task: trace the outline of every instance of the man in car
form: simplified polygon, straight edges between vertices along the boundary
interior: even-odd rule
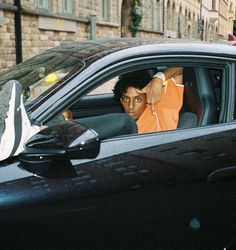
[[[175,129],[177,128],[179,116],[179,112],[182,106],[183,100],[183,91],[184,89],[182,83],[183,67],[176,67],[174,68],[169,68],[163,73],[157,73],[153,78],[147,70],[142,70],[128,73],[120,77],[114,88],[114,95],[120,102],[124,111],[130,115],[136,122],[138,129],[138,133],[144,133]]]
[[[0,94],[0,161],[4,160],[11,156],[15,156],[21,153],[24,149],[25,143],[35,134],[42,130],[46,126],[39,126],[31,124],[31,122],[28,116],[23,103],[21,94],[22,90],[22,86],[19,82],[12,80],[5,84]],[[157,103],[163,103],[159,100],[163,98],[163,89],[169,93],[169,88],[172,84],[165,85],[168,87],[162,87],[165,75],[167,79],[172,76],[181,76],[179,68],[171,68],[162,73],[156,74],[152,80],[146,78],[143,85],[136,88],[140,93],[140,94],[145,100],[141,110],[145,114],[145,107],[149,107],[146,102],[150,104],[152,115],[152,118],[156,120],[161,118],[158,117],[159,107],[156,114],[156,107]],[[158,124],[159,128],[154,131],[161,131],[163,122],[161,120]],[[126,98],[123,96],[122,99],[123,106],[126,112],[129,110],[125,108],[125,102]],[[131,117],[132,117],[136,111],[130,112],[129,113]],[[128,84],[127,86],[122,93],[123,94],[128,90]],[[151,132],[154,130],[144,131],[141,130],[138,132]],[[137,121],[141,114],[137,117],[134,117]],[[136,99],[137,103],[139,100],[137,97]],[[140,130],[140,126],[138,121],[138,126]],[[177,106],[176,110],[180,109]]]

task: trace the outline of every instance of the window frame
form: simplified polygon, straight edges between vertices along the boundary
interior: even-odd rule
[[[102,21],[108,22],[110,19],[110,7],[109,0],[101,0],[101,15]]]
[[[49,1],[47,0],[37,0],[36,3],[36,7],[40,9],[49,10]]]
[[[60,12],[63,14],[68,15],[72,15],[73,11],[73,7],[72,9],[73,5],[72,0],[61,0],[61,5]]]

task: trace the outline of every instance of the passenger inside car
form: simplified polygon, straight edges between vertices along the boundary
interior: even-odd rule
[[[160,72],[153,76],[146,70],[142,70],[131,72],[121,76],[120,77],[114,88],[114,95],[116,99],[120,101],[123,109],[132,118],[136,121],[138,129],[138,133],[156,132],[166,130],[176,129],[179,118],[179,113],[183,103],[183,94],[184,88],[182,84],[183,68],[181,67],[176,67],[172,68],[167,68],[164,73]]]

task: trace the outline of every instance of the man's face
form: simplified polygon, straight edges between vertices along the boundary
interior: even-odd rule
[[[135,120],[135,121],[138,120],[141,115],[144,111],[146,107],[146,94],[144,93],[138,93],[136,88],[132,87],[128,87],[127,91],[123,93],[120,99],[121,104],[125,112],[129,114],[129,116]]]

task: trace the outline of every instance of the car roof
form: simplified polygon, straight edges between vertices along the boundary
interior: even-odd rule
[[[208,54],[220,56],[236,57],[236,48],[227,44],[208,42],[204,42],[200,40],[181,39],[159,38],[151,37],[143,38],[139,38],[118,38],[106,39],[90,40],[70,43],[66,43],[54,48],[50,49],[50,51],[60,53],[73,55],[88,64],[88,60],[91,63],[107,55],[114,53],[118,51],[127,50],[131,48],[137,47],[138,51],[142,48],[147,47],[147,45],[155,45],[160,52],[161,53],[183,53]]]

